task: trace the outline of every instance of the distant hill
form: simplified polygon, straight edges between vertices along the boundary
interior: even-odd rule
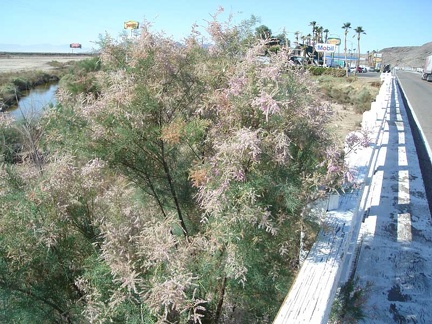
[[[403,67],[412,67],[414,68],[423,67],[425,59],[428,55],[432,55],[432,41],[421,46],[392,47],[383,49],[378,53],[382,53],[383,64],[391,64],[392,67],[396,66]]]

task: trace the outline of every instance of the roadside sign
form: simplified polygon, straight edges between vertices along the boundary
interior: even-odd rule
[[[315,50],[318,52],[335,52],[336,48],[336,45],[331,44],[327,44],[319,43],[315,45]]]
[[[139,22],[131,20],[129,21],[124,22],[124,29],[128,29],[132,30],[133,29],[138,29],[139,27]]]
[[[327,40],[327,44],[337,45],[337,46],[341,44],[341,39],[339,38],[328,38]]]

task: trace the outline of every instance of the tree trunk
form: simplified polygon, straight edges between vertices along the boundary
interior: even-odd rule
[[[162,160],[163,166],[168,183],[170,191],[172,195],[177,212],[184,235],[189,240],[189,236],[188,231],[186,227],[182,213],[182,212],[174,186],[169,167],[165,158],[164,143],[163,145],[163,141],[161,145],[162,151]]]
[[[224,300],[225,290],[226,290],[227,278],[228,277],[224,276],[221,288],[220,288],[218,301],[217,306],[215,313],[214,322],[216,324],[219,322],[220,317],[222,313],[222,309]]]

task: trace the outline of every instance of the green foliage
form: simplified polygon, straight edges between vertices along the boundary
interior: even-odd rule
[[[355,99],[355,111],[360,114],[368,110],[370,110],[372,99],[373,99],[371,94],[367,88],[363,88],[357,95]]]
[[[368,282],[364,287],[359,286],[359,277],[353,278],[348,281],[341,287],[339,292],[333,303],[330,318],[330,323],[356,323],[367,318],[367,314],[365,312],[364,307],[367,301],[369,291],[371,287],[371,283]]]
[[[260,25],[262,26],[256,27],[255,32],[257,38],[262,39],[268,39],[272,37],[272,32],[270,28],[264,25]]]
[[[13,102],[15,102],[21,97],[21,93],[19,93],[17,87],[12,83],[5,83],[7,84],[3,84],[0,88],[0,99],[2,102],[6,107],[10,106]]]
[[[16,89],[22,90],[26,90],[30,89],[31,85],[29,80],[26,80],[22,78],[19,77],[14,79],[13,78],[12,83],[18,88]]]
[[[280,50],[281,47],[278,45],[274,45],[276,46],[271,46],[268,50],[269,52],[276,53]]]
[[[65,89],[76,95],[76,94],[85,93],[83,94],[91,93],[96,95],[100,92],[100,87],[95,77],[95,73],[101,69],[100,57],[95,57],[89,58],[82,60],[76,62],[70,69],[69,73],[63,77],[60,81],[60,86]]]
[[[48,111],[36,125],[25,124],[35,152],[40,152],[44,158],[37,164],[35,158],[2,168],[0,201],[5,208],[0,213],[0,228],[5,229],[0,252],[0,284],[4,288],[2,297],[17,314],[27,314],[22,307],[32,302],[46,315],[45,319],[35,310],[36,321],[103,322],[139,322],[216,323],[231,320],[240,323],[266,323],[274,317],[288,290],[298,266],[300,231],[304,231],[309,245],[317,232],[316,225],[303,216],[305,206],[323,193],[320,189],[335,186],[342,172],[340,154],[326,128],[331,115],[328,106],[320,106],[313,96],[317,90],[308,72],[287,69],[287,57],[285,52],[270,53],[270,64],[261,64],[257,57],[262,49],[259,42],[252,44],[252,26],[249,21],[240,26],[219,23],[215,14],[207,27],[212,39],[212,48],[203,48],[197,33],[192,34],[182,46],[144,26],[139,39],[116,42],[109,37],[101,39],[102,50],[99,58],[82,61],[60,82],[59,105]],[[14,133],[5,127],[4,137],[13,138]]]
[[[370,109],[371,103],[378,93],[380,83],[375,81],[369,82],[354,77],[344,78],[337,78],[326,76],[321,76],[317,78],[319,85],[329,99],[340,104],[346,104],[352,106],[356,113],[361,114]]]
[[[315,76],[328,75],[335,77],[345,77],[346,72],[342,69],[332,68],[328,68],[317,66],[308,66],[307,68],[310,73]]]
[[[12,321],[14,317],[33,316],[33,320],[42,323],[55,321],[78,320],[82,317],[75,309],[72,301],[76,301],[80,298],[79,293],[74,287],[74,279],[80,272],[79,262],[85,254],[92,250],[91,243],[83,239],[79,231],[73,230],[73,226],[68,229],[52,210],[56,203],[52,198],[44,199],[37,182],[34,178],[24,179],[19,172],[10,167],[7,173],[2,174],[3,187],[9,189],[1,195],[1,201],[3,208],[1,214],[1,228],[6,232],[2,234],[2,248],[0,252],[0,284],[4,298],[8,301],[13,311],[8,315]]]
[[[0,147],[0,154],[1,158],[0,161],[9,164],[16,162],[18,152],[21,151],[22,143],[22,139],[17,129],[12,127],[4,127],[0,129],[0,140],[1,138]]]
[[[97,56],[93,57],[82,60],[77,61],[71,68],[70,72],[68,73],[77,74],[85,74],[87,73],[99,71],[101,68],[101,62],[100,57]]]

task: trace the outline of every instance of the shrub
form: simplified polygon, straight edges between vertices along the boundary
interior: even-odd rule
[[[316,76],[329,75],[335,77],[345,77],[345,70],[341,69],[333,68],[329,68],[318,66],[308,66],[307,68],[310,72],[312,75]]]
[[[374,82],[368,82],[359,78],[351,77],[345,78],[341,78],[323,75],[317,78],[319,86],[330,100],[343,105],[350,105],[356,113],[360,114],[370,109],[370,104],[378,93],[380,82],[372,81]]]
[[[72,73],[77,73],[82,74],[99,71],[101,68],[101,62],[100,57],[96,56],[94,57],[93,57],[82,60],[75,62],[75,63],[71,69]]]
[[[370,93],[368,89],[364,88],[360,90],[360,91],[357,95],[354,101],[355,112],[361,114],[366,111],[370,110],[372,99],[371,93]]]
[[[67,90],[76,95],[81,93],[86,94],[90,93],[96,95],[100,92],[100,87],[95,77],[95,73],[101,69],[101,62],[99,56],[90,58],[78,61],[71,67],[69,73],[62,78],[60,82],[60,86]]]
[[[0,88],[0,99],[3,103],[4,107],[0,107],[0,109],[5,109],[11,105],[15,102],[21,97],[21,94],[13,83],[9,83],[2,85]]]
[[[59,302],[57,309],[48,304],[40,308],[54,321],[84,322],[122,322],[138,318],[181,323],[213,322],[264,323],[274,317],[287,292],[297,270],[302,243],[312,244],[317,227],[305,214],[305,206],[336,186],[343,172],[343,157],[328,130],[331,113],[330,107],[316,100],[317,85],[304,70],[286,69],[288,58],[285,52],[270,53],[270,65],[256,59],[263,47],[250,44],[251,29],[219,23],[215,14],[208,26],[212,46],[204,49],[201,37],[195,31],[181,46],[175,41],[143,27],[139,38],[117,42],[110,38],[104,39],[99,62],[92,60],[80,63],[62,80],[58,97],[59,105],[45,114],[36,130],[51,155],[48,163],[36,172],[15,168],[23,185],[0,196],[5,216],[0,218],[0,224],[8,234],[2,247],[9,248],[0,257],[15,258],[19,273],[13,268],[0,268],[2,277],[20,283],[19,288],[38,282],[31,288],[38,294]],[[25,255],[26,267],[20,264]],[[6,182],[7,177],[2,175],[0,181]]]
[[[371,283],[367,282],[363,287],[359,285],[359,278],[357,277],[349,280],[341,287],[336,297],[332,306],[330,318],[330,323],[335,324],[350,323],[355,324],[367,317],[364,308],[366,304],[369,292],[371,288]]]
[[[19,77],[12,79],[12,83],[16,86],[18,90],[22,91],[23,90],[27,90],[31,88],[31,83],[28,79],[24,79],[20,77]]]

